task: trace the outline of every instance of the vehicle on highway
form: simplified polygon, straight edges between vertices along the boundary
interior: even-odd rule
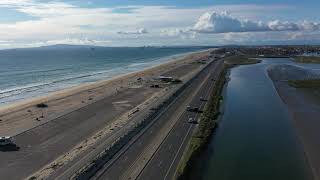
[[[14,144],[13,139],[13,138],[9,136],[4,136],[6,137],[0,137],[0,146],[13,145]]]
[[[208,100],[202,97],[200,97],[200,101],[206,101]]]
[[[195,118],[189,117],[188,122],[189,123],[194,124],[198,124],[198,122]]]
[[[197,107],[193,107],[193,108],[189,106],[187,107],[187,111],[192,112],[199,112],[199,108]]]

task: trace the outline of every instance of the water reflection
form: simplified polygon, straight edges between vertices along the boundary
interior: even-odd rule
[[[310,179],[310,170],[305,160],[303,152],[295,134],[292,122],[286,107],[281,100],[266,72],[266,68],[270,65],[275,64],[294,64],[288,59],[265,59],[261,64],[250,65],[233,68],[230,74],[230,80],[225,91],[224,114],[208,148],[205,156],[209,156],[209,160],[205,163],[202,175],[204,180],[232,180],[236,179],[253,180],[279,180],[303,180]],[[300,64],[296,64],[308,68],[319,69],[320,65]]]

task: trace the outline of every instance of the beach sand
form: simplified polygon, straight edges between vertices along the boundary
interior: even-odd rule
[[[194,68],[192,63],[200,59],[209,55],[208,51],[200,52],[188,55],[182,58],[176,59],[166,63],[149,68],[142,71],[127,74],[115,77],[114,78],[89,84],[85,84],[75,87],[53,93],[46,96],[31,99],[1,107],[0,108],[0,136],[14,136],[45,123],[100,100],[117,94],[117,93],[125,91],[130,88],[138,88],[151,86],[149,85],[153,83],[153,78],[162,75],[172,76],[180,79],[182,74],[189,70],[192,71]],[[49,106],[46,108],[40,108],[35,106],[40,103],[44,103]]]

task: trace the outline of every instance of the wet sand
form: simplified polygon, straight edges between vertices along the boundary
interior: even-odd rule
[[[139,114],[146,114],[150,111],[150,107],[162,102],[165,98],[176,91],[183,84],[162,83],[153,79],[160,75],[168,75],[186,82],[209,63],[198,63],[198,61],[212,61],[209,57],[211,50],[189,55],[183,58],[137,72],[125,75],[108,80],[61,91],[47,96],[9,106],[1,109],[0,119],[2,119],[0,126],[0,135],[5,133],[9,135],[14,135],[16,144],[20,147],[20,151],[4,152],[0,153],[0,173],[3,178],[21,179],[30,176],[43,177],[47,177],[68,166],[77,160],[80,156],[92,151],[95,149],[97,144],[103,142],[110,137],[128,125],[134,124],[133,118]],[[46,108],[38,108],[35,104],[45,102],[49,106]],[[159,84],[161,88],[151,88],[150,84]]]
[[[136,88],[147,87],[153,82],[153,78],[162,75],[170,75],[181,79],[181,74],[185,74],[188,70],[190,71],[195,70],[191,63],[209,55],[209,53],[205,51],[188,55],[183,58],[178,59],[137,72],[127,74],[115,77],[111,79],[89,84],[85,84],[75,87],[50,94],[46,96],[31,99],[1,107],[0,108],[0,136],[14,136],[22,133],[28,130],[48,122],[52,120],[105,98],[116,95],[117,93],[125,91],[131,88]],[[40,103],[44,103],[49,106],[46,108],[39,108],[35,106]],[[176,71],[179,67],[181,71]],[[175,72],[170,74],[170,71]]]
[[[292,116],[293,122],[297,133],[300,140],[303,145],[306,158],[312,170],[313,174],[315,180],[320,180],[320,143],[319,139],[320,135],[320,94],[320,89],[310,89],[296,88],[292,87],[288,84],[287,80],[296,80],[295,76],[301,78],[301,79],[305,78],[304,74],[308,76],[307,72],[301,74],[297,76],[298,71],[302,72],[300,68],[296,70],[291,68],[280,72],[276,70],[268,71],[269,75],[273,81],[276,89],[279,95],[283,101],[287,106]]]

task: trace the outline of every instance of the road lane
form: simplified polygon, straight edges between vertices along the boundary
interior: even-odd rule
[[[166,124],[178,119],[178,121],[176,122],[168,135],[169,136],[173,135],[181,139],[177,142],[179,142],[184,139],[187,140],[192,133],[190,133],[195,125],[187,123],[188,116],[195,114],[193,113],[185,112],[186,107],[192,100],[192,104],[199,107],[203,102],[199,102],[199,98],[207,93],[209,88],[212,84],[211,77],[213,67],[217,67],[217,64],[221,65],[220,61],[211,64],[208,68],[201,73],[190,86],[186,89],[175,103],[158,119],[156,121],[153,126],[148,129],[147,132],[142,135],[122,154],[111,164],[107,164],[103,171],[98,174],[94,179],[117,179],[121,178],[126,179],[131,176],[124,177],[123,174],[128,174],[126,173],[131,171],[139,161],[147,161],[149,160],[139,158],[144,150],[149,147],[152,142],[159,132]],[[174,156],[170,159],[179,159],[174,157],[178,149],[185,149],[180,143],[174,143],[167,146],[165,141],[163,141],[160,147],[156,152],[156,154],[161,151],[163,146],[170,150],[168,154],[173,154]],[[155,166],[162,166],[173,167],[170,162],[166,162],[159,160],[161,161],[157,161]],[[204,79],[207,79],[203,85],[200,88],[199,92],[194,92],[202,83]],[[180,111],[184,112],[178,117],[175,113]],[[165,177],[166,171],[164,170],[163,174]],[[188,133],[188,137],[184,136]],[[144,173],[146,168],[145,167],[143,171]]]
[[[174,175],[177,166],[182,156],[183,152],[187,145],[188,140],[192,137],[192,131],[196,125],[192,125],[188,127],[186,122],[182,120],[180,121],[182,125],[173,131],[173,133],[168,136],[163,144],[159,150],[155,154],[141,173],[137,179],[144,180],[151,179],[156,180],[171,179]],[[204,106],[204,103],[196,99],[204,96],[205,97],[209,98],[209,94],[212,88],[214,88],[214,84],[211,84],[210,88],[199,93],[192,103],[197,105]],[[212,71],[217,72],[221,69],[222,64],[218,64]],[[210,76],[216,80],[218,73],[214,73]],[[156,166],[160,160],[161,162],[161,166]],[[188,115],[186,113],[186,116],[181,118],[187,119]]]
[[[125,92],[121,93],[116,96],[104,99],[97,102],[56,119],[48,123],[25,132],[15,137],[15,141],[19,145],[20,149],[19,151],[7,152],[0,152],[0,173],[2,178],[7,179],[19,179],[23,178],[51,161],[64,152],[71,148],[79,142],[100,129],[102,125],[110,123],[118,116],[139,103],[143,102],[146,95],[145,92],[140,89],[140,94],[138,89],[131,89]],[[112,103],[113,101],[117,101],[123,99],[125,100],[136,95],[137,97],[136,101],[130,102],[131,106],[119,111],[115,109]]]

